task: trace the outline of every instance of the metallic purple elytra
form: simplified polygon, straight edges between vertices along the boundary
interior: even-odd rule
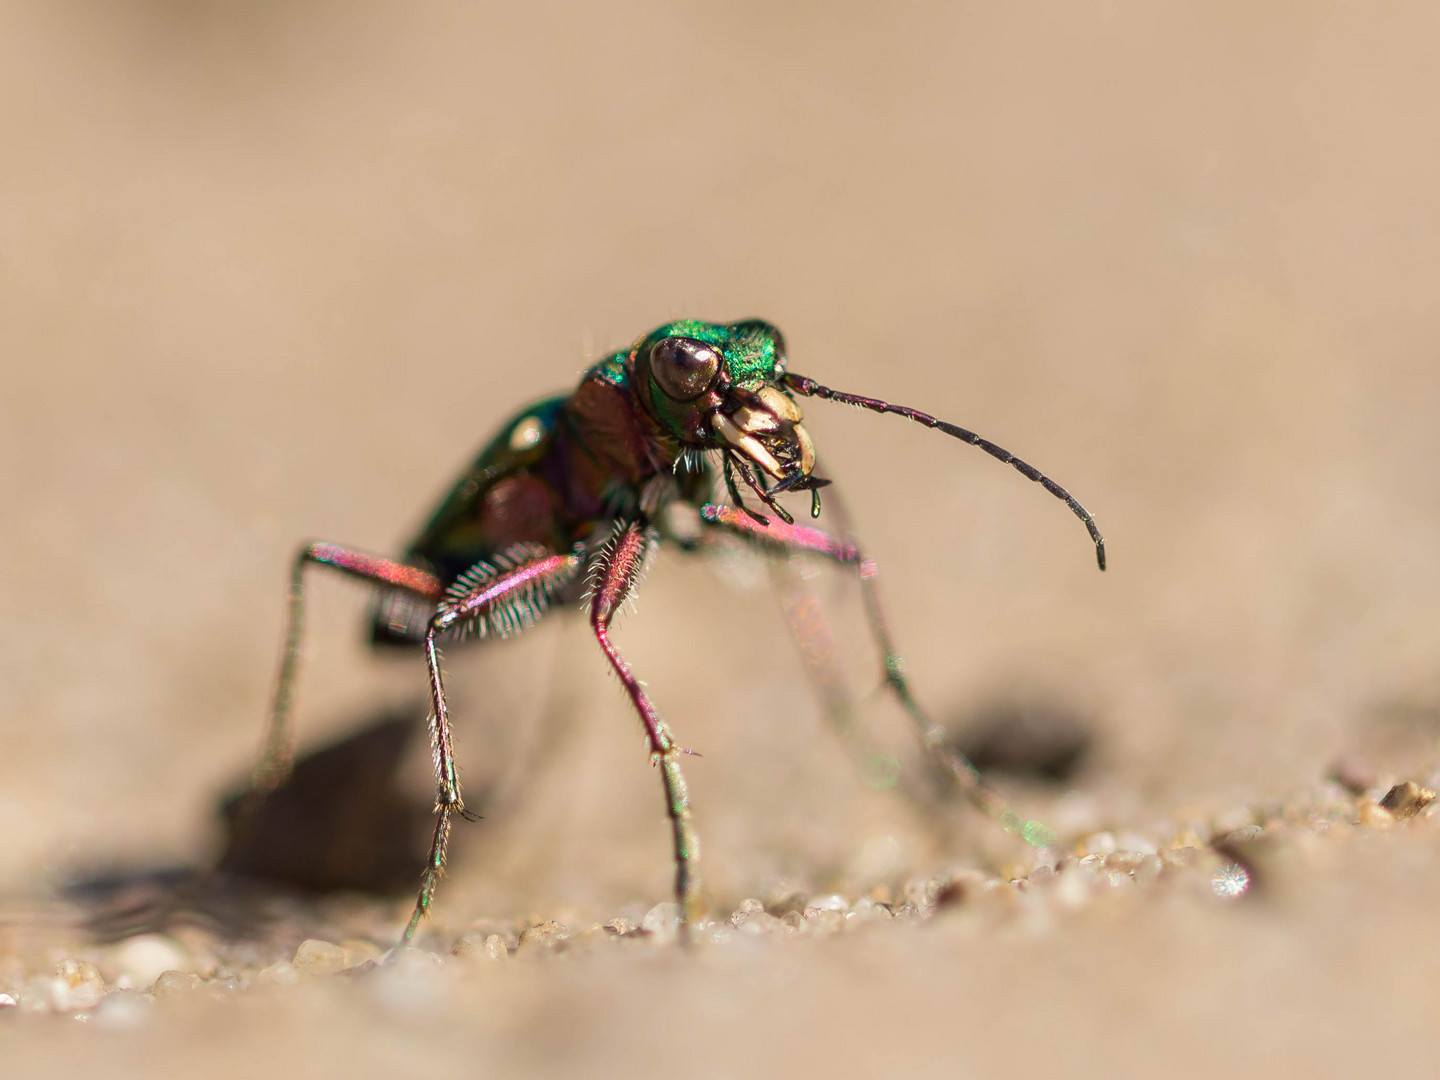
[[[286,639],[262,758],[251,785],[257,799],[286,779],[292,762],[290,716],[303,627],[305,567],[323,565],[378,586],[370,629],[375,644],[420,647],[427,658],[437,790],[435,830],[414,911],[401,940],[408,943],[429,908],[444,865],[452,816],[464,813],[437,643],[467,634],[508,636],[534,624],[553,602],[588,608],[590,627],[638,714],[660,774],[673,831],[676,899],[684,928],[700,916],[698,846],[680,762],[685,753],[610,638],[612,617],[633,593],[645,562],[661,542],[703,551],[725,535],[768,553],[817,555],[857,571],[872,636],[881,655],[883,682],[913,720],[923,745],[977,806],[1039,847],[1055,842],[1048,829],[1015,815],[913,701],[880,604],[875,565],[849,537],[797,524],[778,500],[786,492],[809,492],[812,517],[819,517],[825,480],[816,474],[816,453],[796,397],[814,397],[905,417],[969,443],[1006,462],[1065,502],[1087,526],[1103,571],[1105,543],[1089,513],[1064,489],[1002,448],[973,433],[916,410],[834,390],[788,371],[780,330],[761,319],[719,324],[688,320],[666,324],[588,369],[572,394],[542,401],[518,413],[487,444],[398,560],[378,558],[324,542],[302,546],[293,565]],[[785,605],[805,662],[822,690],[839,686],[833,650],[817,647],[815,638],[827,635],[812,604]],[[829,691],[826,709],[838,722],[843,703]]]

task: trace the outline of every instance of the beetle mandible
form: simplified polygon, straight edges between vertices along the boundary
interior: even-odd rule
[[[259,798],[285,780],[293,761],[290,716],[302,637],[305,567],[325,566],[379,587],[371,624],[373,643],[420,646],[427,661],[437,794],[435,827],[416,903],[401,940],[408,943],[430,907],[444,866],[452,817],[467,814],[460,789],[437,642],[467,633],[508,635],[532,626],[556,600],[587,609],[591,630],[642,722],[652,760],[658,765],[673,836],[676,899],[683,931],[699,916],[698,844],[681,764],[683,750],[610,638],[611,620],[633,592],[647,559],[660,542],[681,540],[667,524],[670,510],[687,510],[698,524],[699,546],[724,533],[765,552],[813,554],[858,571],[871,633],[881,657],[884,683],[913,721],[922,744],[977,806],[1034,844],[1047,843],[1044,827],[1018,818],[913,700],[876,591],[876,566],[847,535],[796,524],[777,498],[785,492],[809,492],[812,517],[819,517],[824,486],[797,397],[823,399],[902,416],[984,450],[1058,496],[1085,524],[1104,570],[1105,543],[1091,515],[1066,491],[1038,470],[983,437],[918,410],[835,390],[787,370],[784,338],[768,321],[752,319],[725,324],[688,320],[667,323],[587,369],[572,395],[549,398],[517,413],[479,454],[398,561],[327,543],[308,543],[297,552],[291,576],[287,633],[261,760],[252,780],[252,793]]]

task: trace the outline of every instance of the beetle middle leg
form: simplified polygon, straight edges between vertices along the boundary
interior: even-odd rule
[[[436,823],[415,907],[400,942],[407,945],[432,904],[434,892],[444,871],[452,814],[466,814],[461,794],[436,639],[446,632],[499,617],[500,626],[518,630],[540,616],[550,595],[574,577],[582,557],[577,553],[560,555],[527,545],[499,562],[500,570],[483,563],[451,588],[428,623],[424,641],[432,708],[430,720],[436,782]]]
[[[896,651],[878,589],[877,564],[852,541],[809,526],[790,525],[774,519],[763,525],[732,507],[708,503],[701,508],[701,521],[736,535],[755,546],[789,554],[811,553],[857,570],[869,629],[882,661],[884,686],[896,699],[910,719],[926,752],[946,770],[969,800],[1003,827],[1038,848],[1053,848],[1057,842],[1052,832],[1040,822],[1020,818],[966,757],[951,746],[945,730],[925,713],[916,701],[907,682],[903,657]],[[802,655],[821,685],[825,707],[838,727],[848,728],[849,702],[841,698],[843,680],[833,659],[821,648],[807,653],[802,640]],[[802,635],[791,611],[786,611],[798,639]]]
[[[616,613],[635,587],[651,541],[645,529],[633,523],[617,535],[612,548],[597,565],[590,607],[591,628],[644,724],[653,762],[659,766],[672,832],[676,868],[674,890],[680,916],[682,940],[688,940],[692,928],[701,913],[698,868],[699,846],[692,820],[687,786],[680,768],[680,757],[688,751],[680,747],[644,692],[642,686],[609,638],[609,629]]]

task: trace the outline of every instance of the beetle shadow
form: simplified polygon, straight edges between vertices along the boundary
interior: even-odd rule
[[[1030,694],[992,700],[957,718],[949,744],[985,774],[1003,774],[1012,778],[1054,786],[1069,784],[1092,761],[1098,739],[1095,722],[1086,712],[1059,699]]]
[[[221,796],[217,809],[224,831],[223,851],[213,864],[94,868],[79,873],[63,888],[63,896],[79,914],[84,929],[96,940],[111,941],[137,934],[197,927],[226,940],[256,938],[279,919],[295,920],[296,911],[338,894],[389,900],[415,892],[434,820],[430,802],[402,784],[401,767],[424,722],[414,713],[390,710],[375,715],[355,731],[296,760],[292,773],[282,785],[255,800],[240,786]]]

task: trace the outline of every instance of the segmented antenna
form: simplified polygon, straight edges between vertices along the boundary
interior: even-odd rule
[[[1091,514],[1067,491],[1037,469],[998,445],[972,432],[915,409],[828,388],[804,376],[788,373],[780,377],[787,388],[802,395],[853,405],[879,413],[894,413],[963,441],[1010,465],[1028,479],[1040,484],[1053,495],[1062,500],[1085,525],[1096,549],[1097,562],[1100,570],[1107,569],[1104,540]]]

